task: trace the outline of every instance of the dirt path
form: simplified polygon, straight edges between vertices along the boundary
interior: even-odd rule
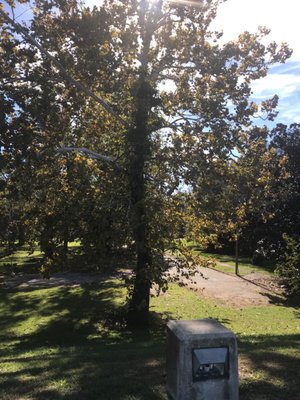
[[[179,280],[201,297],[212,298],[221,303],[234,307],[260,306],[270,304],[274,299],[282,297],[282,290],[276,283],[273,278],[255,272],[244,277],[240,277],[226,274],[210,268],[205,268],[199,267],[198,271],[192,279],[180,278]],[[75,286],[83,284],[89,284],[116,277],[121,279],[131,273],[127,270],[122,270],[113,275],[82,273],[61,273],[55,274],[49,279],[44,279],[38,274],[20,274],[3,282],[1,287],[17,289],[22,289],[38,287],[65,286]],[[172,269],[168,272],[171,278],[175,278],[177,275],[176,269]]]
[[[181,281],[201,297],[212,298],[221,303],[235,307],[259,306],[271,304],[275,298],[279,299],[282,295],[282,290],[277,284],[272,277],[256,273],[250,274],[246,276],[242,277],[230,275],[220,272],[210,268],[205,268],[199,267],[198,271],[192,279],[180,278]],[[172,276],[176,275],[176,270],[174,269],[170,271]]]
[[[15,289],[38,288],[61,286],[76,286],[84,284],[91,284],[95,282],[103,281],[109,279],[116,278],[121,279],[128,275],[128,271],[124,269],[125,270],[120,270],[112,274],[83,273],[77,272],[68,272],[58,273],[51,275],[50,279],[43,278],[40,274],[24,274],[20,273],[13,277],[7,278],[0,276],[0,282],[2,279],[2,287],[9,289]]]

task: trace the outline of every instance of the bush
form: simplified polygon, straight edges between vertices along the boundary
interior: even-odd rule
[[[276,271],[283,279],[288,291],[288,295],[294,297],[299,297],[300,293],[300,237],[291,237],[287,235],[282,235],[285,242],[285,251],[279,262],[276,267]]]

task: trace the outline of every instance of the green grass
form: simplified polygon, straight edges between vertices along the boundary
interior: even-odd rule
[[[34,273],[38,272],[39,265],[41,258],[42,260],[42,255],[40,251],[36,250],[32,253],[28,252],[30,251],[24,247],[20,249],[16,250],[13,254],[5,256],[0,258],[0,274],[7,274],[23,272],[28,273]]]
[[[228,274],[235,275],[235,261],[234,256],[207,253],[200,251],[199,254],[206,258],[211,258],[215,260],[216,264],[214,268],[219,271],[224,272]],[[261,266],[257,266],[253,265],[250,258],[239,257],[239,275],[244,276],[249,274],[253,272],[256,272],[267,275],[272,275],[272,268],[263,267]]]
[[[240,400],[299,400],[300,373],[299,369],[300,355],[300,309],[277,303],[267,307],[233,308],[223,306],[211,300],[199,298],[195,293],[175,284],[170,285],[168,293],[151,299],[151,326],[147,333],[132,332],[127,329],[122,314],[126,298],[126,291],[123,283],[117,280],[108,280],[93,285],[17,290],[0,289],[0,399],[8,400],[166,400],[165,385],[165,324],[168,319],[192,319],[215,318],[237,333],[239,345]],[[36,266],[41,254],[37,252],[30,256],[24,248],[9,257],[11,264],[7,263],[7,258],[0,260],[0,271],[6,273],[12,263],[17,271],[28,271]],[[223,268],[232,268],[233,260],[228,256],[214,255]],[[248,260],[241,260],[241,273],[246,273],[247,268],[254,269]]]
[[[42,258],[42,254],[36,246],[35,252],[31,254],[26,246],[23,246],[11,255],[0,258],[0,273],[13,271],[13,272],[17,273],[22,271],[30,273],[34,272],[38,272],[39,264]],[[234,256],[226,255],[222,255],[214,253],[206,253],[200,250],[199,246],[193,242],[186,243],[196,252],[205,258],[209,258],[214,259],[216,263],[214,268],[219,271],[233,275],[235,272],[235,263]],[[240,257],[239,260],[239,275],[244,276],[249,274],[252,272],[257,272],[268,275],[272,274],[272,268],[261,267],[253,265],[250,258]],[[68,246],[70,253],[74,252],[80,248],[80,242],[70,242]]]
[[[43,257],[43,253],[39,250],[39,246],[36,244],[34,247],[34,251],[32,252],[29,246],[25,245],[17,248],[13,253],[9,255],[5,255],[5,248],[0,248],[0,274],[9,274],[13,272],[16,273],[22,272],[27,273],[38,273],[41,261]],[[68,247],[70,255],[74,254],[80,247],[80,242],[69,242]]]
[[[300,310],[282,305],[239,309],[223,307],[211,301],[201,299],[188,289],[172,284],[168,292],[162,296],[153,298],[151,302],[152,323],[148,333],[130,332],[123,322],[121,311],[127,295],[123,283],[115,279],[81,287],[63,287],[18,291],[0,291],[0,398],[4,400],[58,400],[62,399],[73,400],[166,400],[165,385],[165,322],[169,319],[215,318],[237,333],[239,342],[240,384],[241,400],[270,400],[283,399],[296,400],[299,393],[300,377],[299,365],[300,323]]]
[[[300,309],[286,306],[281,304],[264,307],[258,307],[234,309],[223,307],[212,301],[200,299],[190,290],[173,285],[167,295],[153,300],[153,309],[162,315],[177,319],[213,318],[218,320],[236,333],[238,338],[239,348],[240,400],[299,400],[300,373],[299,369],[300,355]]]
[[[193,241],[188,241],[185,239],[181,239],[182,244],[187,247],[195,254],[202,256],[202,257],[214,260],[215,264],[214,268],[218,271],[233,275],[235,274],[235,258],[233,255],[229,255],[214,253],[209,253],[205,252],[201,246],[197,242]],[[266,267],[253,265],[250,257],[243,257],[239,256],[239,276],[245,276],[253,272],[256,272],[267,275],[273,275],[274,266],[268,266]]]
[[[108,281],[97,285],[69,288],[64,287],[23,291],[2,291],[0,299],[0,343],[0,399],[7,399],[153,399],[164,398],[155,393],[163,388],[163,341],[159,331],[149,337],[134,335],[125,328],[119,315],[120,309],[125,299],[125,288],[117,281]]]

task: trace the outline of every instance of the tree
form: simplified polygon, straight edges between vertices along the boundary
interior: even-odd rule
[[[34,47],[22,42],[19,36],[13,35],[6,25],[2,30],[3,36],[1,43],[3,53],[1,75],[4,107],[3,120],[1,127],[1,152],[6,162],[6,168],[3,172],[7,180],[7,193],[16,203],[22,194],[22,204],[26,204],[26,226],[31,230],[26,232],[27,238],[39,241],[46,257],[52,257],[58,245],[67,242],[67,236],[82,238],[88,221],[99,220],[96,210],[100,210],[100,198],[108,205],[108,195],[103,190],[103,186],[111,191],[110,196],[115,198],[113,210],[124,208],[124,195],[120,196],[124,187],[119,175],[112,175],[113,168],[92,162],[85,157],[76,160],[57,151],[68,142],[70,137],[76,137],[76,146],[82,146],[88,142],[91,147],[101,146],[106,147],[109,138],[110,153],[119,156],[120,145],[112,133],[103,131],[114,128],[114,120],[102,117],[105,112],[86,102],[83,94],[77,93],[71,85],[67,87],[62,79],[51,69],[49,60]],[[45,20],[52,22],[47,12],[47,4],[39,3],[40,8],[32,25],[32,30],[45,30]],[[52,47],[60,47],[64,36],[67,42],[72,26],[63,33],[64,15],[57,23],[57,35],[53,39]],[[95,34],[89,49],[97,42],[98,37],[105,34],[98,24],[94,24],[94,29],[85,37],[87,41]],[[90,253],[94,250],[87,243],[101,242],[102,238],[93,238],[91,231],[84,241]],[[91,28],[90,17],[82,18],[80,28],[84,31]],[[101,64],[99,58],[89,65],[92,70]],[[66,14],[69,6],[72,10],[73,5],[65,3],[62,14]],[[45,48],[51,47],[46,38],[44,43],[40,32],[39,36]],[[68,48],[61,52],[61,57],[68,57]],[[79,59],[87,55],[82,53],[73,55]],[[114,188],[107,183],[114,181]],[[92,206],[96,200],[98,203],[97,207]],[[117,217],[114,211],[114,222]],[[66,225],[72,225],[71,230]],[[116,239],[117,235],[110,235]]]
[[[279,173],[279,163],[283,167],[282,158],[278,156],[274,148],[270,148],[268,144],[269,131],[265,128],[254,127],[248,130],[240,132],[241,138],[234,151],[222,159],[211,159],[206,170],[195,168],[190,179],[190,184],[193,189],[191,193],[190,206],[196,225],[193,229],[198,231],[199,241],[204,234],[206,241],[210,241],[215,244],[226,237],[235,242],[235,271],[238,275],[238,265],[239,243],[245,229],[252,219],[256,218],[261,223],[266,223],[269,219],[274,217],[274,193],[278,194],[274,189],[280,179],[284,179],[286,172],[284,168]]]
[[[285,250],[279,260],[276,267],[276,271],[279,275],[284,280],[287,290],[288,295],[299,302],[300,286],[300,241],[299,237],[290,237],[284,233],[283,237],[285,244]]]
[[[30,117],[42,132],[52,132],[51,140],[47,141],[46,148],[52,150],[63,141],[61,126],[68,140],[68,144],[77,147],[86,143],[100,153],[107,151],[112,158],[117,158],[124,172],[123,179],[126,183],[129,206],[129,223],[135,247],[136,262],[133,291],[129,309],[130,319],[141,323],[147,320],[149,309],[149,293],[152,282],[160,279],[163,267],[156,267],[155,260],[162,259],[163,249],[170,237],[165,228],[169,212],[164,214],[166,201],[178,189],[184,178],[194,166],[189,156],[198,152],[200,158],[192,161],[202,168],[206,168],[209,160],[227,157],[241,139],[239,135],[242,128],[249,126],[256,109],[249,100],[251,93],[251,82],[266,75],[269,65],[284,61],[291,53],[286,45],[278,46],[273,42],[266,46],[261,41],[268,32],[264,27],[254,34],[245,31],[237,40],[222,45],[217,42],[223,34],[209,30],[217,11],[219,0],[204,0],[198,3],[163,1],[130,0],[118,1],[105,0],[101,7],[91,9],[84,7],[80,9],[76,2],[71,0],[55,1],[36,0],[34,17],[29,30],[36,40],[51,54],[50,58],[30,45],[15,43],[14,48],[17,56],[23,58],[14,71],[15,78],[31,75],[28,89],[33,90],[34,82],[38,81],[36,111],[13,83],[8,89],[13,102],[17,100],[13,93],[18,92],[22,110],[28,110]],[[74,78],[94,93],[101,93],[101,104],[108,112],[100,111],[95,117],[93,105],[86,98],[87,91],[77,85]],[[42,97],[49,104],[51,117],[37,114]],[[262,103],[261,107],[272,117],[276,102],[275,98]],[[97,134],[92,139],[89,133],[97,119]],[[91,121],[81,117],[91,111]],[[57,60],[64,65],[64,70],[57,64]],[[11,29],[3,24],[5,33]],[[55,68],[59,69],[62,78],[56,73]]]
[[[269,190],[272,195],[270,199],[268,211],[272,216],[267,223],[262,224],[260,219],[251,218],[249,222],[249,229],[243,233],[252,236],[254,244],[259,243],[255,252],[255,259],[259,262],[270,263],[275,264],[285,251],[287,245],[282,237],[286,235],[292,238],[298,237],[300,233],[300,224],[299,219],[300,213],[299,176],[300,168],[299,164],[300,154],[300,133],[299,124],[293,124],[288,127],[282,124],[278,124],[270,133],[269,147],[276,155],[274,159],[274,164],[270,166],[273,178],[273,183]]]
[[[279,157],[281,157],[284,161],[287,177],[286,181],[280,181],[281,185],[278,188],[278,205],[277,209],[278,217],[277,219],[281,221],[281,236],[284,232],[289,235],[300,235],[300,153],[300,124],[293,123],[288,127],[283,124],[279,124],[272,130],[271,135],[272,138],[271,145],[276,151]]]

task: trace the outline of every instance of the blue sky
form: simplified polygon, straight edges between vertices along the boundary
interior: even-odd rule
[[[271,97],[276,93],[279,97],[279,104],[278,108],[279,114],[274,123],[269,123],[269,127],[273,126],[278,122],[284,123],[288,125],[294,122],[300,123],[300,27],[299,19],[300,10],[300,0],[228,0],[220,5],[217,18],[214,22],[213,27],[224,32],[224,40],[229,40],[237,38],[238,34],[246,30],[252,32],[256,31],[258,26],[263,25],[271,29],[271,34],[267,37],[270,41],[274,40],[279,43],[286,41],[293,50],[293,56],[284,64],[275,65],[271,68],[267,77],[256,82],[253,86],[253,100],[258,102]],[[24,12],[18,19],[19,22],[29,17],[28,5],[19,5],[14,13],[17,17]],[[97,4],[97,0],[86,0],[90,4]]]
[[[270,41],[274,40],[278,43],[285,42],[293,49],[293,53],[290,59],[284,64],[275,65],[271,68],[267,77],[259,80],[253,86],[253,100],[259,101],[271,97],[276,93],[279,97],[278,116],[274,123],[269,124],[270,128],[279,122],[284,123],[288,125],[294,122],[300,123],[300,24],[299,20],[300,12],[300,0],[228,0],[220,6],[217,17],[213,26],[224,31],[224,39],[228,40],[236,38],[238,34],[246,30],[252,32],[256,31],[258,26],[266,26],[272,30],[268,37]]]

